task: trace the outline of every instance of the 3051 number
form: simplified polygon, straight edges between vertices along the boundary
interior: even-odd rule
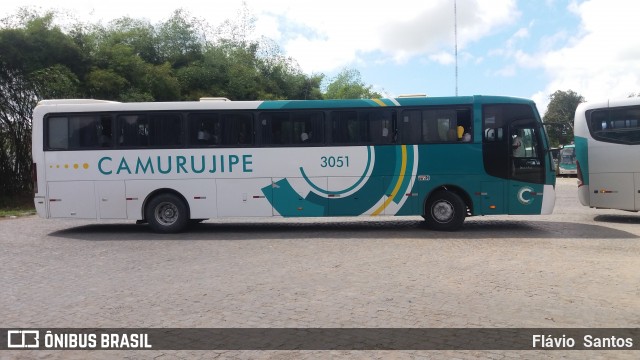
[[[349,157],[347,156],[324,156],[322,157],[321,158],[321,167],[326,168],[326,167],[333,168],[349,167]]]

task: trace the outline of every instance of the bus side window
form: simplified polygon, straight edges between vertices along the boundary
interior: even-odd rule
[[[112,136],[111,117],[108,115],[75,115],[68,117],[51,117],[46,120],[48,126],[47,149],[56,150],[72,150],[89,149],[108,148],[112,146]]]
[[[235,146],[242,145],[251,145],[254,143],[253,134],[253,118],[251,114],[247,113],[233,113],[222,115],[221,122],[222,131],[218,125],[219,136],[221,138],[220,142],[225,145]]]
[[[420,110],[404,110],[401,115],[398,127],[400,139],[398,140],[403,144],[418,144],[426,141],[426,129],[423,128],[422,119]]]
[[[317,111],[303,111],[299,112],[292,112],[293,129],[295,133],[294,143],[302,145],[322,144],[324,141],[324,113]]]
[[[148,127],[148,121],[145,115],[118,115],[118,130],[119,134],[118,139],[118,144],[122,147],[133,147],[148,146],[148,136],[149,132]]]
[[[209,146],[219,145],[220,141],[220,124],[217,113],[199,113],[195,114],[190,114],[188,118],[189,120],[189,135],[190,143],[191,147]]]
[[[457,119],[457,124],[460,129],[461,126],[462,134],[458,134],[458,141],[469,142],[472,140],[472,134],[471,111],[470,109],[459,109],[456,111]]]
[[[288,113],[266,112],[260,115],[260,121],[262,136],[262,140],[265,145],[280,145],[289,144],[291,141],[291,131],[292,131]]]
[[[457,133],[457,115],[456,110],[452,109],[438,109],[436,110],[431,110],[430,113],[431,113],[428,117],[432,119],[435,118],[436,125],[439,138],[437,141],[444,142],[454,142],[458,140]]]
[[[145,136],[148,138],[149,146],[157,147],[168,146],[173,147],[182,145],[182,123],[180,115],[176,114],[150,114]]]
[[[393,115],[391,110],[381,110],[377,109],[370,112],[369,118],[370,116],[369,138],[372,143],[377,144],[389,144],[393,142]]]
[[[435,107],[428,108],[405,110],[401,112],[398,128],[401,143],[410,144],[452,142],[463,141],[462,134],[458,135],[458,126],[460,126],[469,133],[466,141],[471,141],[471,108],[460,108]]]
[[[331,115],[331,124],[332,142],[338,144],[348,144],[360,142],[360,128],[358,118],[358,113],[355,111],[334,111]]]
[[[49,117],[47,120],[47,129],[48,133],[47,140],[47,148],[54,150],[65,150],[69,148],[69,135],[68,124],[69,120],[68,117]]]
[[[106,148],[110,148],[112,145],[112,136],[113,138],[112,125],[111,116],[101,116],[99,125],[97,127],[99,139],[99,147]]]

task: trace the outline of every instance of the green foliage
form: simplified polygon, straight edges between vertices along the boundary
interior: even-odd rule
[[[29,191],[31,187],[31,113],[38,99],[37,90],[42,85],[17,70],[11,68],[5,63],[0,61],[0,111],[0,180],[0,194],[9,195]]]
[[[368,86],[362,81],[360,72],[355,69],[345,69],[335,77],[327,87],[325,95],[325,99],[361,99],[382,98],[381,94],[373,91],[371,85]]]
[[[198,20],[194,18],[188,19],[188,15],[182,10],[176,10],[171,18],[159,26],[157,32],[157,40],[160,58],[164,62],[168,62],[175,68],[179,68],[199,59],[201,56],[204,45],[197,30],[200,25]]]
[[[75,98],[79,96],[79,87],[80,83],[76,75],[68,68],[65,65],[57,64],[50,67],[34,71],[30,75],[39,98],[54,99]]]
[[[152,98],[158,101],[165,101],[178,100],[180,97],[180,85],[178,79],[174,76],[172,67],[168,62],[160,65],[146,65],[147,68],[140,87],[148,90]]]
[[[575,112],[578,105],[585,101],[584,97],[571,90],[563,91],[559,90],[550,95],[550,102],[542,121],[547,125],[547,129],[550,139],[551,145],[555,147],[571,143],[574,137],[573,130],[573,124]]]
[[[108,69],[94,69],[85,77],[85,87],[91,97],[102,99],[112,99],[113,94],[119,94],[125,90],[129,83],[123,76],[119,75],[116,71]]]
[[[81,72],[84,64],[84,57],[80,49],[73,40],[58,27],[53,25],[54,14],[50,12],[40,17],[33,16],[25,16],[25,22],[21,28],[8,28],[0,30],[0,53],[4,62],[8,66],[26,73],[61,64],[69,68],[75,73]]]

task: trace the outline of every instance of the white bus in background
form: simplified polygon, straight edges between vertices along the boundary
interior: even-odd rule
[[[640,98],[627,98],[627,99],[592,102],[580,104],[576,110],[574,121],[575,147],[577,162],[577,170],[579,198],[582,205],[597,208],[603,208],[636,211],[640,210]]]

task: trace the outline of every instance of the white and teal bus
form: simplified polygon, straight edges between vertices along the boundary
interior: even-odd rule
[[[555,174],[546,136],[534,103],[524,99],[488,96],[434,98],[420,97],[401,97],[397,99],[288,101],[225,101],[205,99],[198,102],[124,103],[95,100],[46,100],[39,103],[33,114],[33,148],[35,203],[39,215],[44,218],[122,219],[146,223],[157,232],[178,232],[188,224],[211,218],[250,217],[423,216],[431,229],[454,230],[460,228],[466,216],[500,214],[550,214],[555,202]],[[516,156],[512,146],[516,135],[526,149]]]
[[[640,210],[640,98],[635,98],[624,99],[580,104],[576,110],[574,121],[574,128],[576,155],[577,159],[579,199],[582,205],[597,208],[603,208],[636,211]]]
[[[576,175],[577,171],[575,151],[575,144],[568,144],[559,149],[557,157],[557,168],[556,172],[558,176],[569,175]]]

